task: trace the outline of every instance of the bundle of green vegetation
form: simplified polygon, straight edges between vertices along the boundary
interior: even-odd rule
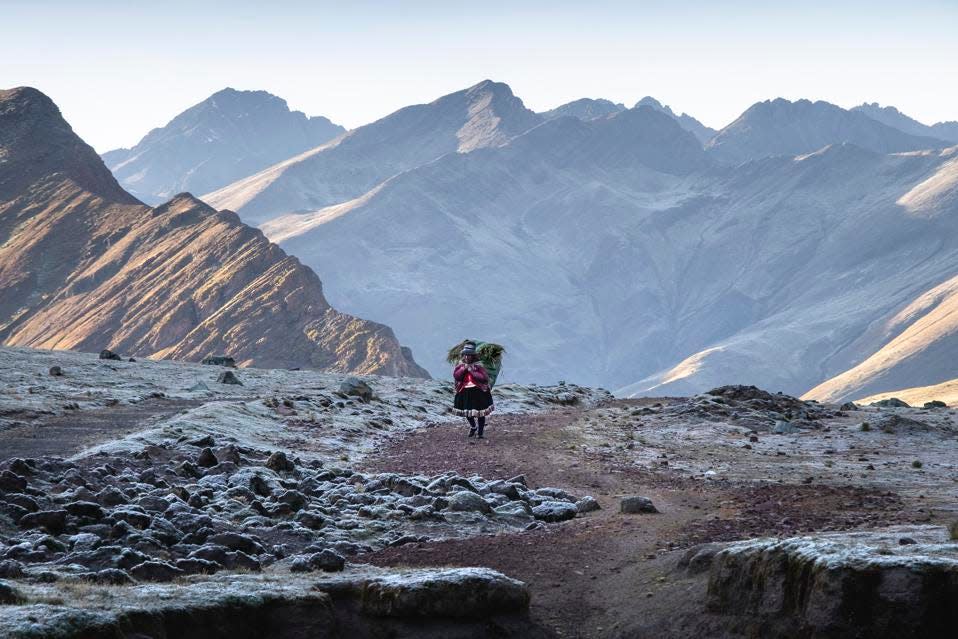
[[[455,364],[460,361],[462,348],[468,341],[476,345],[476,351],[480,362],[488,373],[490,386],[494,386],[502,366],[502,357],[505,352],[504,347],[498,344],[480,341],[476,340],[466,339],[452,347],[448,352],[447,361],[451,364]]]

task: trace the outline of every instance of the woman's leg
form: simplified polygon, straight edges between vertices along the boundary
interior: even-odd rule
[[[483,433],[485,428],[486,418],[485,416],[479,416],[478,419],[478,438],[483,438],[484,437]]]
[[[471,416],[467,416],[467,420],[470,425],[469,437],[473,437],[476,433],[477,428],[476,426],[476,422],[475,418]],[[484,423],[481,421],[485,418],[480,418],[480,423]],[[481,429],[480,432],[481,434]]]

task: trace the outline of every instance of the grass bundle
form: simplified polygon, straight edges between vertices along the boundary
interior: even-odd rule
[[[454,364],[460,361],[462,348],[468,342],[475,343],[477,355],[479,360],[487,371],[490,379],[490,385],[494,385],[497,378],[501,370],[502,362],[502,356],[506,352],[504,347],[498,344],[469,339],[465,339],[448,350],[447,363]]]

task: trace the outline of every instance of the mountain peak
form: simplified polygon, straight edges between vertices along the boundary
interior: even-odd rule
[[[10,197],[39,182],[53,178],[70,180],[89,192],[115,202],[136,203],[135,199],[122,190],[91,147],[82,141],[63,118],[57,106],[47,95],[32,87],[19,87],[0,91],[0,166],[4,167],[0,175],[0,195]]]
[[[623,104],[604,99],[580,98],[540,114],[546,119],[553,119],[561,117],[570,116],[585,121],[605,117],[626,110]]]

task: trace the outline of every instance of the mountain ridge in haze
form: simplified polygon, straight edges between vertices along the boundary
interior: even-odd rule
[[[345,132],[344,128],[320,116],[308,117],[298,111],[290,111],[285,100],[264,91],[242,91],[226,88],[182,112],[162,127],[152,130],[130,149],[116,149],[103,154],[103,160],[126,189],[149,204],[157,204],[181,192],[190,191],[204,193],[219,188],[296,154],[317,146]]]
[[[958,121],[939,122],[933,125],[926,125],[906,115],[893,106],[882,107],[875,101],[874,103],[865,103],[851,109],[855,111],[860,112],[878,121],[912,135],[934,137],[940,138],[949,142],[958,143]]]
[[[327,304],[318,276],[265,238],[260,231],[243,225],[233,212],[217,212],[188,194],[180,194],[159,208],[148,208],[122,189],[92,149],[78,138],[49,98],[33,88],[19,88],[0,92],[0,341],[9,345],[94,351],[107,347],[127,355],[197,360],[211,354],[228,354],[244,365],[284,367],[300,366],[348,372],[426,376],[387,327],[340,313]]]

